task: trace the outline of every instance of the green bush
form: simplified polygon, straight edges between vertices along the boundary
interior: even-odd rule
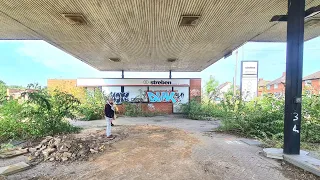
[[[187,104],[183,106],[183,112],[191,119],[205,119],[208,117],[220,117],[221,123],[219,130],[234,133],[242,136],[262,139],[280,145],[283,138],[284,118],[284,97],[276,97],[272,95],[266,95],[255,99],[249,102],[241,101],[239,94],[235,96],[230,92],[225,94],[224,98],[220,103],[208,102],[200,103],[196,101],[191,101]],[[301,127],[301,141],[308,143],[320,143],[320,96],[313,95],[303,96],[302,113],[303,117]]]
[[[50,96],[46,90],[39,90],[39,91],[28,94],[28,100],[20,104],[17,100],[10,100],[5,102],[0,108],[0,142],[6,141],[10,139],[24,139],[41,137],[49,135],[53,135],[63,133],[76,132],[80,129],[73,126],[64,118],[74,118],[74,113],[79,101],[71,95],[61,92],[56,91]]]
[[[277,140],[281,141],[283,139],[284,117],[284,97],[275,97],[271,95],[260,97],[252,101],[243,104],[241,108],[237,109],[234,113],[233,117],[229,117],[222,120],[222,126],[219,128],[224,131],[235,132],[243,136],[257,138],[267,140]],[[319,100],[319,96],[307,96],[303,98],[302,113],[303,117],[301,123],[301,141],[305,142],[320,143],[320,135]]]
[[[161,114],[161,113],[156,111],[154,112],[149,112],[143,111],[142,107],[142,103],[130,103],[126,102],[124,103],[123,103],[125,111],[124,114],[125,116],[134,117],[151,117],[156,116]]]
[[[2,81],[0,79],[0,105],[6,100],[7,92],[7,88],[6,84]]]
[[[196,120],[203,120],[207,119],[211,117],[221,117],[225,116],[225,112],[224,114],[222,107],[216,104],[210,102],[202,103],[196,100],[191,100],[190,102],[182,105],[182,110],[183,114],[187,115],[188,118]]]
[[[105,97],[103,93],[100,89],[96,89],[93,93],[93,94],[87,91],[86,93],[86,97],[84,102],[82,102],[78,110],[79,110],[78,117],[82,120],[88,121],[91,120],[103,119],[104,117],[104,107],[106,102]]]

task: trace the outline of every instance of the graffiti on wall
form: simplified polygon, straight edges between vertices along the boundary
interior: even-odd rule
[[[182,91],[182,93],[180,93],[176,91],[145,91],[139,90],[141,91],[139,95],[133,98],[129,99],[130,92],[112,92],[110,93],[110,97],[113,99],[116,104],[120,104],[124,102],[164,102],[179,103],[183,99],[185,95]]]
[[[148,104],[147,108],[148,108],[149,111],[155,111],[155,108],[153,104]]]
[[[120,104],[124,102],[129,102],[129,97],[128,99],[129,95],[129,92],[111,92],[110,95],[116,104]]]
[[[199,89],[192,89],[190,92],[191,97],[201,96],[201,93]]]
[[[184,93],[180,93],[173,91],[151,91],[147,92],[147,97],[148,95],[149,102],[169,102],[176,103],[182,101],[180,100],[184,98]]]
[[[146,92],[148,91],[144,91],[141,89],[137,90],[139,91],[139,95],[133,98],[131,98],[131,102],[147,102],[148,101],[147,94]]]

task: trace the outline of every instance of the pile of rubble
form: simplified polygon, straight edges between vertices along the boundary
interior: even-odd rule
[[[89,156],[112,148],[110,144],[114,142],[124,138],[126,135],[121,135],[112,140],[106,138],[105,134],[96,134],[84,137],[77,137],[73,135],[52,137],[53,136],[49,136],[42,140],[37,146],[28,148],[31,154],[28,159],[32,162],[51,161],[56,161],[60,162],[80,160],[88,160]]]

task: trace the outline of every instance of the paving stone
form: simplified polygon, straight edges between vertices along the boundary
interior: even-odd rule
[[[264,148],[263,151],[263,155],[269,158],[277,159],[281,159],[282,161],[283,157],[283,149],[279,148]],[[300,151],[300,155],[308,155],[309,153],[309,152],[301,150]]]
[[[283,149],[275,148],[265,148],[264,150],[263,148],[263,153],[266,157],[276,159],[283,159]]]
[[[28,169],[30,167],[27,163],[23,162],[20,162],[9,166],[3,167],[0,168],[0,175],[9,175],[14,174],[21,171]]]

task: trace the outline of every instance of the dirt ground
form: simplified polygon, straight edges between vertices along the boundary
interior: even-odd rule
[[[224,134],[217,134],[213,132],[207,133],[200,131],[202,127],[210,126],[210,122],[205,122],[185,120],[178,121],[172,127],[168,127],[167,119],[163,121],[167,127],[160,126],[162,121],[156,120],[156,125],[149,121],[143,124],[144,119],[139,119],[139,125],[132,125],[124,122],[118,121],[118,125],[113,128],[114,134],[122,137],[109,144],[109,148],[102,152],[96,154],[92,154],[87,161],[57,162],[43,162],[26,171],[7,177],[7,179],[27,179],[40,180],[55,179],[59,180],[70,179],[82,179],[89,180],[102,179],[145,180],[149,179],[174,180],[200,180],[251,179],[263,180],[286,179],[309,180],[315,180],[319,178],[298,168],[294,168],[293,166],[269,159],[260,155],[261,148],[250,146],[239,141],[237,137]],[[101,128],[87,128],[79,136],[85,136],[96,133],[105,133]],[[199,130],[190,131],[186,123],[196,127],[198,122]],[[22,161],[24,157],[19,157],[11,159],[11,163],[15,161]],[[130,122],[134,121],[130,118]]]
[[[193,176],[195,171],[201,167],[192,162],[191,158],[192,147],[200,142],[195,138],[189,135],[186,131],[175,129],[149,125],[142,125],[138,126],[123,126],[114,128],[115,134],[126,132],[130,134],[127,137],[110,146],[111,148],[99,155],[92,156],[89,161],[84,161],[69,163],[58,163],[44,162],[29,170],[8,177],[8,179],[84,179],[187,179]],[[85,133],[92,133],[95,131],[87,129]],[[199,178],[202,176],[199,172]]]

